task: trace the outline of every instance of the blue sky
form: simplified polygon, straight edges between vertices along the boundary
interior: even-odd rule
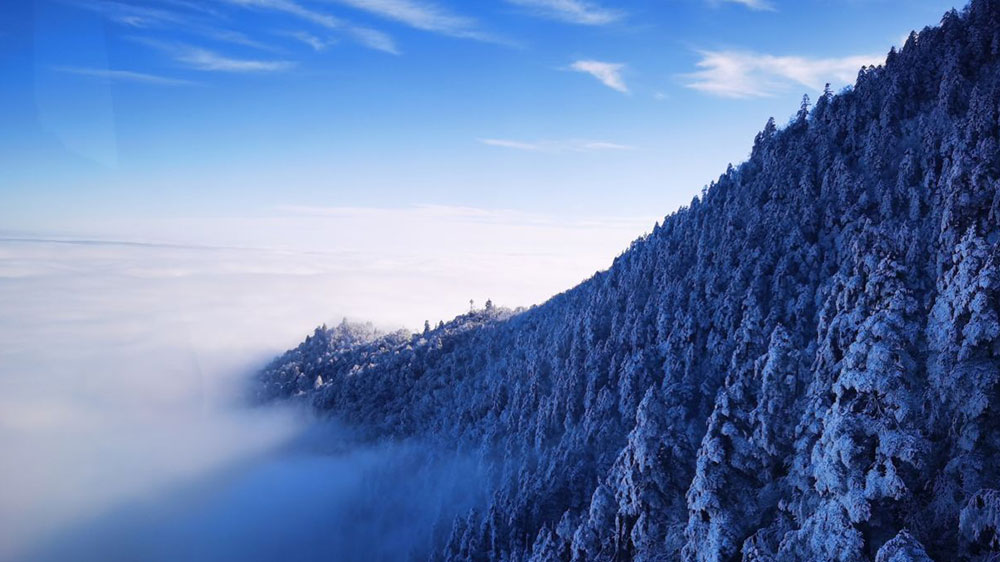
[[[1,227],[12,230],[44,231],[126,217],[269,215],[289,206],[394,208],[425,204],[526,211],[571,216],[662,216],[689,200],[707,182],[747,155],[754,134],[771,114],[782,123],[793,113],[803,92],[815,96],[826,80],[842,87],[863,63],[878,60],[911,29],[935,23],[954,2],[939,0],[669,0],[612,3],[604,0],[205,0],[24,0],[0,6],[0,165]]]

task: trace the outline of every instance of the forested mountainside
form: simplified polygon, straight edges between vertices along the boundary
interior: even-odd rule
[[[940,26],[915,33],[879,67],[861,69],[855,87],[805,104],[783,129],[770,121],[755,140],[749,161],[730,168],[700,196],[635,242],[605,271],[536,307],[514,313],[489,306],[419,334],[379,335],[355,325],[323,328],[272,363],[259,377],[258,398],[304,400],[374,440],[418,440],[440,450],[472,455],[486,468],[484,501],[459,518],[439,521],[433,551],[416,556],[438,560],[936,561],[1000,559],[1000,32],[1000,0],[975,0],[962,11],[945,14]]]

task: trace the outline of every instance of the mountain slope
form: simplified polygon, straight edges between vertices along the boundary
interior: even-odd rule
[[[757,137],[749,161],[728,170],[688,207],[675,213],[616,259],[611,268],[541,305],[514,313],[488,307],[421,334],[381,336],[348,324],[321,330],[271,364],[260,376],[259,399],[303,399],[373,439],[418,440],[438,450],[474,455],[490,474],[482,483],[489,499],[462,518],[442,522],[431,558],[451,560],[987,560],[1000,555],[1000,191],[1000,0],[974,0],[964,11],[945,14],[940,26],[911,35],[902,51],[891,51],[884,66],[862,69],[855,87],[838,95],[825,94],[779,131],[771,120]]]

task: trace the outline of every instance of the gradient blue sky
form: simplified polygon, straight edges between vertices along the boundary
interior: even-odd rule
[[[687,201],[730,163],[746,158],[754,134],[772,114],[782,124],[794,111],[803,92],[815,96],[827,80],[838,89],[851,80],[860,64],[879,60],[912,29],[935,23],[956,2],[943,0],[676,0],[612,2],[599,0],[240,0],[37,0],[0,3],[0,198],[0,230],[51,231],[126,217],[269,216],[290,206],[395,208],[424,204],[515,210],[567,216],[662,216]]]

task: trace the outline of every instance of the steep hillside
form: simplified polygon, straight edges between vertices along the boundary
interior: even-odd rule
[[[1000,7],[1000,0],[974,0],[963,12],[946,13],[940,25],[915,34],[880,67],[862,69],[854,87],[838,95],[825,94],[779,130],[771,120],[756,138],[749,161],[729,169],[688,207],[671,215],[617,258],[610,269],[537,307],[515,313],[489,307],[420,334],[381,336],[353,326],[321,329],[261,373],[259,398],[305,400],[373,439],[414,440],[477,457],[490,475],[482,484],[490,499],[457,520],[440,521],[435,560],[850,560],[992,560],[1000,556]]]

